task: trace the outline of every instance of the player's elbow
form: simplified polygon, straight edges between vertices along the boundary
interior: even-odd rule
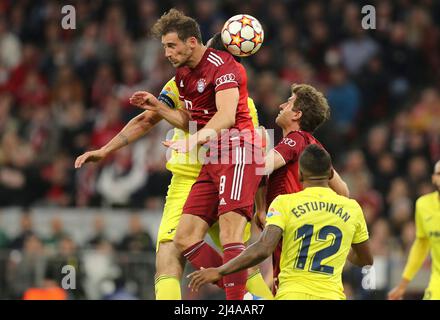
[[[226,114],[224,120],[225,118],[225,127],[229,128],[235,125],[235,119],[236,121],[235,114]]]
[[[361,263],[361,267],[370,266],[372,266],[374,263],[374,259],[372,255],[370,254],[367,255],[363,257],[362,256]]]

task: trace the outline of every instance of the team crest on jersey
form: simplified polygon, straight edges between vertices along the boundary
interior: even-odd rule
[[[197,83],[197,91],[200,93],[202,93],[204,90],[206,86],[206,80],[202,78],[203,79],[199,79]]]

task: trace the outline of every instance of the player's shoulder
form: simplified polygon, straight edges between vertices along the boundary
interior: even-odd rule
[[[433,203],[436,199],[438,195],[438,192],[436,191],[420,196],[416,201],[416,204],[417,206],[432,205]]]
[[[208,50],[206,57],[206,61],[207,61],[209,65],[211,65],[215,67],[219,67],[223,65],[231,65],[236,66],[236,62],[235,60],[230,53],[224,51],[218,50],[211,48],[206,49]]]
[[[307,144],[307,140],[304,134],[300,131],[291,131],[284,137],[280,140],[279,144],[282,145],[282,144],[286,144],[291,147],[297,147],[304,146]]]
[[[274,203],[278,203],[279,205],[283,205],[296,202],[299,199],[301,199],[303,190],[298,192],[292,193],[279,195],[274,199]]]

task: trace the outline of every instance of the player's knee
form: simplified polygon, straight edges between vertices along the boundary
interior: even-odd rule
[[[173,241],[175,246],[179,252],[180,254],[186,250],[188,248],[194,243],[194,240],[190,237],[186,236],[182,234],[177,233]]]
[[[180,279],[182,275],[184,266],[184,260],[172,241],[167,241],[159,245],[159,249],[156,256],[156,278],[162,276],[166,275],[170,276],[174,276]]]

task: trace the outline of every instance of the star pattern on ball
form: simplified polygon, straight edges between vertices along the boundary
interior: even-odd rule
[[[262,43],[261,33],[256,33],[254,38],[252,40],[257,46],[260,43]]]
[[[251,21],[248,17],[244,16],[239,20],[241,22],[243,27],[247,25],[248,25],[252,26]]]
[[[232,35],[232,39],[231,44],[236,44],[234,45],[240,46],[241,44],[244,40],[239,34],[235,34],[237,35]]]

